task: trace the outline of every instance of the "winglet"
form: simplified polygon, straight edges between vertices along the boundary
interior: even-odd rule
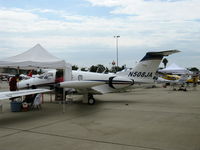
[[[172,54],[180,52],[179,50],[165,50],[167,51],[153,52],[147,52],[146,54],[141,61],[152,60],[161,60],[164,56],[168,56]]]

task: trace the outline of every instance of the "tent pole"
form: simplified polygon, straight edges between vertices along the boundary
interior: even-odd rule
[[[20,67],[18,65],[17,70],[17,74],[21,73],[20,72]]]
[[[65,113],[66,109],[65,103],[66,101],[65,92],[65,88],[63,88],[63,113]],[[65,71],[67,70],[63,69],[63,79],[65,82]]]

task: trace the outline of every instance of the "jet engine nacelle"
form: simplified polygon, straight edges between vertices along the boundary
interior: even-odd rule
[[[132,80],[128,78],[117,76],[112,76],[114,77],[110,77],[109,80],[109,86],[112,88],[116,89],[120,89],[125,88],[134,84],[134,80]]]

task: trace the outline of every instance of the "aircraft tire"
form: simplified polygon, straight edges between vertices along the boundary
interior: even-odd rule
[[[93,98],[89,98],[88,101],[89,106],[90,105],[94,105],[95,103],[95,99]]]

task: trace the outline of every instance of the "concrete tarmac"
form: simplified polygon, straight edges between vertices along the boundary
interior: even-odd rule
[[[65,104],[65,113],[63,113],[63,104],[49,102],[50,96],[45,94],[45,102],[42,106],[42,110],[37,110],[25,112],[10,112],[10,105],[8,100],[0,101],[3,106],[3,111],[0,115],[0,150],[58,150],[66,149],[73,150],[158,150],[200,150],[200,89],[198,86],[196,89],[190,88],[187,92],[181,91],[173,91],[168,88],[155,88],[147,89],[141,88],[137,89],[133,89],[128,92],[124,93],[108,94],[96,96],[95,97],[97,101],[95,105],[91,106],[80,103],[80,97],[74,96],[75,101],[70,104]]]

